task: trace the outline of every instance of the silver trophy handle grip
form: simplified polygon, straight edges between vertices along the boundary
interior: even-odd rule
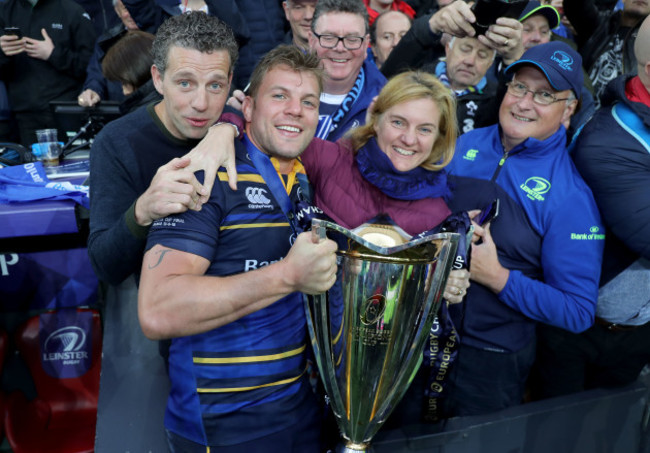
[[[321,242],[327,238],[326,233],[326,228],[324,225],[320,224],[315,224],[313,225],[312,226],[312,239],[313,243],[317,243]]]

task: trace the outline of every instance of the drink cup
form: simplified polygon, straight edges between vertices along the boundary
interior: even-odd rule
[[[47,143],[58,142],[57,129],[50,128],[52,129],[42,129],[36,130],[37,143]]]

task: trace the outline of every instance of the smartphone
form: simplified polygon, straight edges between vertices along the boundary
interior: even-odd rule
[[[485,208],[480,212],[475,221],[481,226],[482,226],[494,220],[498,216],[499,212],[499,205],[500,203],[498,198],[497,198]]]
[[[22,38],[22,34],[20,28],[16,27],[5,27],[4,30],[4,34],[7,35],[15,35],[20,39]]]
[[[490,25],[494,24],[499,17],[505,17],[518,19],[528,2],[527,0],[477,0],[475,4],[471,7],[477,21],[472,25],[476,32],[476,36],[485,34]]]

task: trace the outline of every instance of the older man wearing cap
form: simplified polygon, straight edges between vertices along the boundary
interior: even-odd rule
[[[566,150],[566,135],[563,123],[575,110],[582,84],[580,56],[565,43],[553,42],[533,47],[505,70],[512,77],[499,110],[499,124],[463,134],[458,140],[454,159],[448,167],[455,189],[450,207],[455,211],[483,207],[498,199],[500,206],[498,216],[488,224],[476,225],[470,270],[473,283],[469,289],[465,303],[448,307],[462,340],[455,365],[449,376],[449,391],[442,403],[447,416],[481,414],[518,404],[522,401],[525,383],[535,357],[536,323],[545,323],[578,333],[590,327],[594,320],[603,245],[603,227],[591,192],[575,169]]]
[[[535,46],[553,41],[561,41],[575,47],[575,44],[570,40],[554,34],[551,30],[556,28],[559,24],[560,18],[558,11],[552,5],[542,5],[538,0],[530,0],[521,14],[518,20],[523,24],[522,37],[523,48],[527,50]],[[595,111],[596,105],[593,98],[591,82],[588,76],[581,67],[581,71],[583,78],[583,85],[581,91],[581,99],[580,108],[577,109],[573,116],[563,124],[567,127],[569,140],[589,119]]]
[[[551,41],[552,34],[552,30],[559,25],[560,17],[556,9],[550,5],[543,5],[539,2],[535,0],[530,0],[518,19],[523,24],[522,39],[525,51],[536,45],[543,44]]]

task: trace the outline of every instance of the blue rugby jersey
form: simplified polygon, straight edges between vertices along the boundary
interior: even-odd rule
[[[172,339],[169,361],[171,388],[165,420],[166,429],[200,444],[214,446],[233,445],[268,435],[298,424],[314,402],[305,372],[305,352],[307,348],[306,322],[301,294],[294,293],[269,306],[222,327],[202,334]],[[192,211],[158,220],[152,226],[146,249],[158,244],[198,255],[212,261],[206,274],[224,276],[251,271],[284,259],[293,241],[293,232],[286,217],[248,156],[244,143],[236,142],[238,189],[235,193],[228,187],[226,172],[220,172],[209,201],[200,212]],[[300,191],[297,181],[291,188],[290,197],[295,202]],[[298,172],[304,172],[301,165],[297,163]]]

